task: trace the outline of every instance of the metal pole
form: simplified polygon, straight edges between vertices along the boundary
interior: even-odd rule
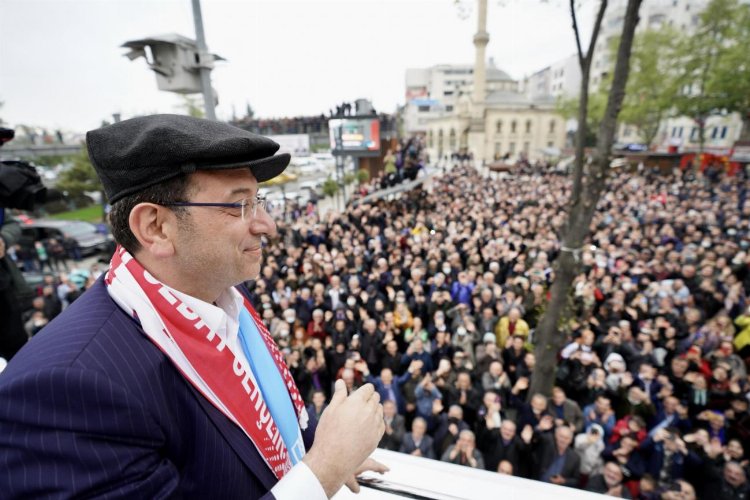
[[[335,145],[339,153],[336,157],[336,179],[339,186],[339,191],[343,190],[342,174],[344,166],[343,148],[342,131],[342,125],[339,125],[335,131]],[[339,200],[342,193],[337,191],[336,201],[337,209],[342,212],[342,207],[339,203]],[[343,202],[345,205],[345,198]]]
[[[192,0],[192,4],[195,27],[197,48],[200,61],[200,72],[202,92],[205,107],[206,119],[216,120],[213,91],[212,92],[210,74],[211,68],[206,65],[208,57],[208,50],[206,45],[200,4],[200,0]]]

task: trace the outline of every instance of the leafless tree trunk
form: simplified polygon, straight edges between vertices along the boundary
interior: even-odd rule
[[[537,360],[528,396],[538,393],[549,395],[554,384],[557,364],[557,355],[565,339],[557,326],[568,303],[570,287],[579,269],[580,253],[601,195],[604,190],[609,171],[610,153],[617,125],[617,119],[624,97],[635,30],[639,19],[638,14],[642,0],[628,0],[621,39],[618,49],[614,73],[604,117],[600,125],[595,153],[589,166],[587,179],[583,178],[584,157],[583,142],[585,137],[588,96],[588,85],[590,65],[597,36],[607,2],[602,0],[588,52],[584,58],[581,50],[573,0],[571,0],[571,12],[582,71],[581,102],[576,143],[576,155],[573,173],[573,188],[568,209],[568,218],[561,238],[562,244],[560,254],[555,263],[555,277],[551,289],[551,300],[535,333],[535,352]]]

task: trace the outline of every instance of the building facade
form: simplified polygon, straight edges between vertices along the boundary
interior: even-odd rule
[[[494,91],[489,93],[484,104],[484,115],[479,146],[471,147],[469,136],[472,120],[472,103],[469,98],[461,99],[455,113],[444,113],[439,117],[430,120],[426,136],[427,151],[432,159],[445,159],[455,153],[470,152],[479,164],[501,159],[507,155],[511,161],[524,157],[533,161],[552,155],[565,145],[565,120],[556,112],[555,99],[549,96],[535,99],[531,99],[519,92]]]
[[[708,4],[710,0],[644,0],[640,13],[641,20],[636,30],[636,34],[649,30],[657,30],[667,25],[680,32],[691,32],[699,26],[701,12]],[[609,5],[603,20],[592,63],[590,91],[597,91],[611,69],[614,61],[614,56],[609,49],[613,40],[620,36],[623,25],[627,0],[612,0]],[[699,151],[698,127],[692,119],[683,116],[666,119],[662,122],[654,144],[650,145],[660,151],[677,150],[683,152]],[[717,154],[728,154],[740,136],[742,129],[742,120],[738,113],[708,117],[705,129],[705,151]],[[636,128],[627,124],[621,124],[618,129],[616,141],[622,144],[643,142]]]
[[[575,97],[579,94],[582,77],[577,55],[575,54],[561,60],[557,61],[533,74],[525,79],[523,87],[525,93],[531,98],[536,98],[550,96],[557,98],[571,98]]]

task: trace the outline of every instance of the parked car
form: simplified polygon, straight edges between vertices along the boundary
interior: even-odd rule
[[[36,220],[28,224],[21,225],[22,235],[18,243],[27,248],[33,248],[35,241],[54,239],[61,241],[68,237],[73,239],[77,242],[83,256],[92,255],[107,250],[111,243],[111,237],[97,230],[96,225],[82,221],[53,220]]]

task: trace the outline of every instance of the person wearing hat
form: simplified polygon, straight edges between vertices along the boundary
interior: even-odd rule
[[[222,123],[175,115],[155,115],[131,119],[87,133],[88,153],[110,201],[112,233],[118,245],[107,273],[14,357],[0,378],[0,489],[4,498],[71,497],[329,498],[344,484],[357,491],[355,475],[367,469],[384,472],[387,468],[368,458],[384,432],[382,405],[371,384],[348,396],[343,382],[337,382],[334,395],[318,424],[310,417],[282,356],[250,302],[246,288],[235,285],[259,276],[264,240],[274,237],[276,230],[257,185],[280,174],[289,162],[289,154],[275,155],[279,147],[274,141]]]

